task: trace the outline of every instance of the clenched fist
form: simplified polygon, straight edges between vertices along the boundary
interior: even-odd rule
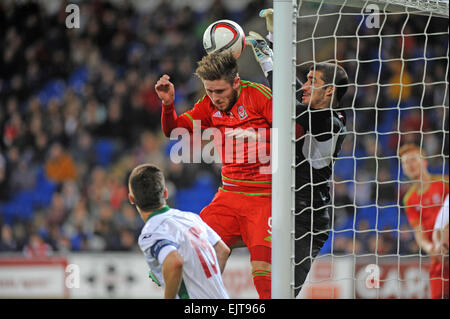
[[[166,74],[164,74],[157,82],[155,85],[155,90],[158,96],[162,101],[163,105],[169,105],[173,103],[174,103],[174,99],[175,91],[174,86],[170,81],[170,76]]]

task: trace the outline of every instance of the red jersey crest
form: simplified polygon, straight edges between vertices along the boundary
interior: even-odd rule
[[[243,105],[239,105],[241,106],[238,106],[237,111],[240,119],[242,120],[246,118],[247,118],[248,115],[247,114]]]

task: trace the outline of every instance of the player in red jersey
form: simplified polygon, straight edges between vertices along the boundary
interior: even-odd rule
[[[431,298],[436,299],[449,298],[449,291],[448,280],[449,276],[448,259],[448,254],[443,259],[441,250],[437,251],[432,238],[436,218],[449,192],[448,178],[443,180],[441,176],[433,176],[428,172],[426,156],[423,150],[413,144],[405,144],[399,150],[403,171],[408,178],[414,183],[403,198],[406,213],[410,224],[414,230],[415,239],[420,249],[424,251],[431,257],[430,273],[430,284]]]
[[[272,125],[272,91],[264,85],[246,81],[240,79],[236,60],[228,53],[214,53],[204,57],[198,64],[196,74],[203,83],[206,95],[196,103],[192,109],[178,117],[174,109],[174,87],[168,75],[163,75],[155,85],[155,89],[163,105],[161,122],[164,134],[169,137],[174,128],[186,128],[191,134],[199,122],[201,129],[216,128],[221,132],[213,140],[222,160],[222,185],[212,202],[201,211],[200,217],[216,231],[229,247],[233,248],[243,242],[249,249],[254,284],[260,298],[271,298],[271,171],[268,167],[269,163],[262,160],[259,151],[270,152],[270,129]],[[233,148],[226,147],[231,139]]]

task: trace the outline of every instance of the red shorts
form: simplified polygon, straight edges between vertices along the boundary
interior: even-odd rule
[[[215,230],[226,244],[231,247],[239,241],[242,240],[249,249],[252,261],[265,261],[270,263],[271,259],[271,195],[264,195],[252,196],[233,192],[229,192],[219,189],[212,202],[201,211],[200,216],[211,228]]]
[[[430,266],[430,283],[431,299],[449,299],[449,262],[448,257],[445,258],[443,258],[443,262],[437,262],[433,261]]]

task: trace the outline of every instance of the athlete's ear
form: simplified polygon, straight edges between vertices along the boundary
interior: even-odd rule
[[[165,199],[167,200],[168,196],[168,192],[167,188],[164,188],[164,194],[163,192],[164,198]]]
[[[237,90],[239,88],[240,84],[240,79],[239,75],[237,75],[234,80],[233,83],[233,89]]]
[[[130,193],[129,192],[128,197],[129,201],[131,205],[135,205],[135,203],[133,195]]]
[[[328,96],[332,97],[333,93],[335,93],[336,89],[337,88],[333,85],[328,85],[330,86],[327,86],[325,91],[325,95]]]
[[[425,169],[428,167],[428,160],[426,158],[422,158],[422,164]]]
[[[335,103],[336,99],[337,101],[336,92],[336,87],[333,85],[329,85],[331,86],[326,87],[325,92],[325,96],[331,97],[330,98],[330,107],[334,107]]]

